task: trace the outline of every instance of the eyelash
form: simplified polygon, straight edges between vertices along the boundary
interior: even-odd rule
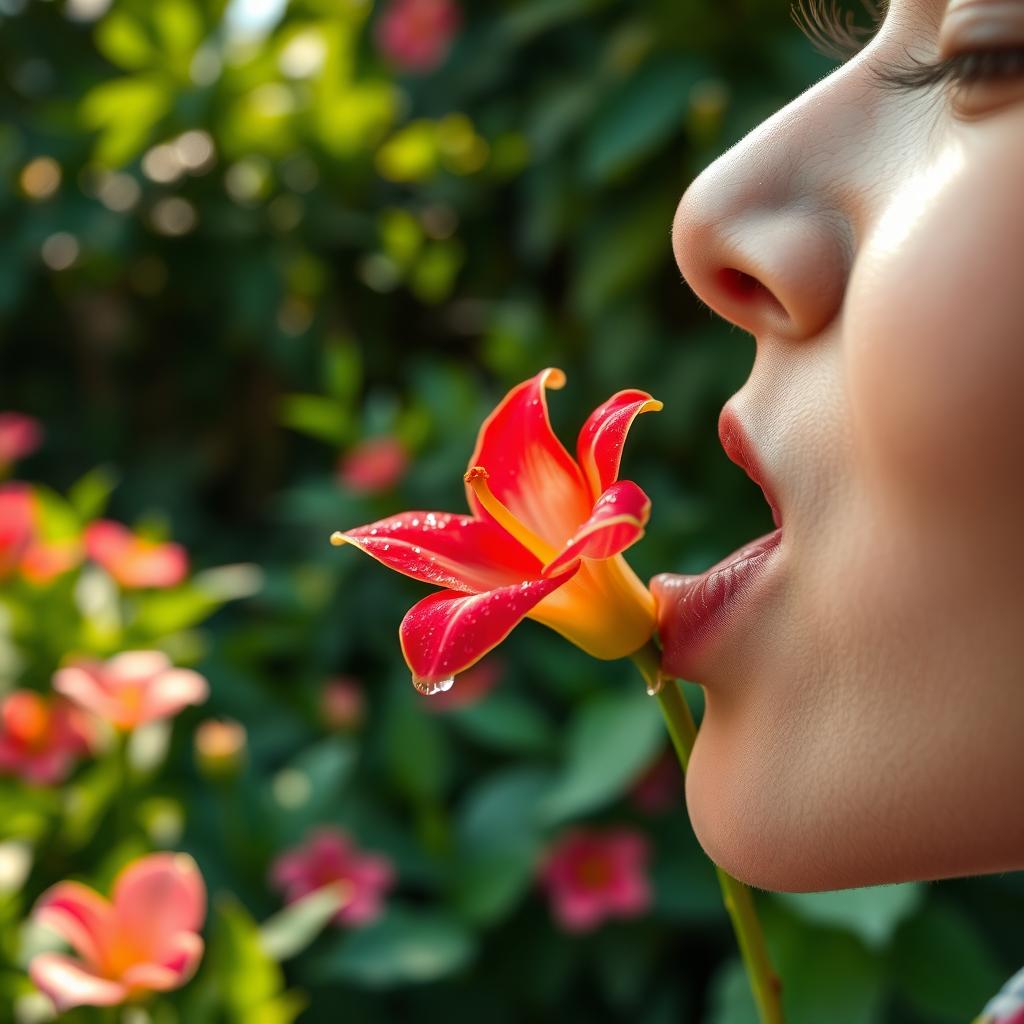
[[[899,90],[919,90],[945,84],[962,86],[977,82],[1024,75],[1024,47],[1007,47],[988,50],[962,53],[934,62],[921,61],[908,55],[905,62],[886,63],[872,71],[877,82],[884,87]],[[872,21],[870,28],[857,24],[854,12],[841,9],[840,0],[798,0],[791,8],[791,15],[798,27],[820,54],[841,61],[848,59],[865,46],[884,20],[889,0],[881,0],[880,8],[871,0],[860,0]]]

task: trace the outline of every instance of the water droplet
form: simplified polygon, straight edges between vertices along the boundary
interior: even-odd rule
[[[415,546],[413,550],[416,555],[422,554],[421,553],[422,549],[418,546]]]
[[[420,526],[420,520],[418,517],[414,517],[411,521],[411,526],[415,528]]]
[[[390,550],[390,543],[386,543],[383,545],[383,549],[385,552]]]
[[[415,688],[422,694],[426,696],[430,696],[450,690],[454,684],[454,676],[450,676],[439,680],[413,680]]]
[[[369,532],[371,536],[376,536],[379,532],[377,528],[371,528]]]
[[[663,689],[664,683],[664,678],[660,672],[651,679],[647,680],[646,685],[646,691],[649,696],[656,696]]]

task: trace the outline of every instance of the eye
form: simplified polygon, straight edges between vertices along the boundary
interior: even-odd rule
[[[840,0],[798,0],[790,9],[790,14],[797,26],[818,52],[827,57],[839,61],[847,60],[864,47],[874,35],[884,20],[888,6],[888,0],[880,0],[877,4],[871,0],[860,0],[860,11],[851,10]]]

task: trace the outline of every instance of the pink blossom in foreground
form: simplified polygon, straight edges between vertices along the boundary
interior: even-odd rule
[[[354,732],[361,728],[366,716],[366,699],[362,685],[358,680],[347,676],[340,676],[328,681],[324,687],[321,699],[321,711],[324,721],[330,728],[345,732]]]
[[[591,930],[610,917],[635,917],[645,912],[652,902],[647,872],[649,845],[646,837],[636,831],[625,829],[594,830],[575,829],[564,833],[550,850],[541,870],[541,880],[547,891],[553,915],[565,930],[575,932]]]
[[[502,664],[497,656],[491,655],[468,669],[459,676],[458,685],[424,698],[424,706],[428,712],[443,712],[473,705],[485,699],[497,683],[503,671]]]
[[[4,697],[0,709],[0,773],[15,775],[31,783],[49,785],[62,782],[70,772],[78,758],[90,752],[94,737],[90,723],[81,712],[62,699],[47,699],[31,690],[15,690]]]
[[[42,429],[37,419],[17,412],[6,411],[0,413],[0,472],[17,461],[38,449],[42,439]]]
[[[105,662],[88,661],[70,665],[57,671],[53,681],[54,689],[82,707],[123,731],[129,731],[147,722],[176,715],[188,705],[201,704],[207,699],[209,687],[204,677],[192,670],[173,667],[166,655],[158,651],[129,651],[117,655]]]
[[[383,436],[360,442],[343,455],[338,464],[338,480],[347,489],[358,494],[376,494],[393,488],[405,474],[409,460],[405,447],[395,437]]]
[[[276,861],[271,870],[271,878],[274,884],[283,890],[286,902],[291,903],[327,885],[340,883],[348,898],[336,914],[335,921],[341,925],[358,926],[372,922],[382,914],[384,895],[394,886],[395,874],[391,861],[382,855],[363,853],[356,849],[349,836],[341,829],[326,827],[314,832],[304,845],[288,851]]]
[[[461,23],[461,9],[451,0],[391,0],[376,24],[376,38],[379,49],[396,66],[408,72],[427,72],[439,66],[447,56],[452,41]]]
[[[128,588],[156,587],[161,588],[174,586],[184,579],[188,570],[187,554],[181,545],[171,542],[156,542],[137,535],[121,524],[110,520],[99,520],[86,527],[85,544],[89,558],[101,565],[121,586]]]
[[[35,528],[34,517],[34,500],[31,489],[26,483],[11,483],[0,486],[0,580],[15,572],[33,540]]]
[[[639,810],[650,815],[657,815],[681,806],[684,798],[683,776],[676,758],[671,750],[665,750],[651,762],[641,775],[634,782],[629,795],[631,803]]]
[[[199,932],[206,915],[206,891],[201,875],[192,857],[178,853],[159,853],[131,862],[115,879],[111,901],[84,884],[68,881],[59,883],[43,893],[33,910],[37,921],[64,937],[78,957],[54,953],[40,953],[30,961],[29,972],[34,984],[53,1000],[59,1013],[76,1006],[113,1006],[149,992],[162,992],[179,988],[191,978],[203,954],[204,944]]]

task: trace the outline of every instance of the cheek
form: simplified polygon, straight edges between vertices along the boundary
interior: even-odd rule
[[[1009,135],[1009,128],[1022,129],[1019,118],[988,126],[971,126],[927,171],[896,194],[868,237],[849,285],[844,315],[847,337],[846,358],[856,449],[867,471],[920,512],[959,506],[971,515],[1001,499],[1024,458],[1024,212],[1024,146]]]

